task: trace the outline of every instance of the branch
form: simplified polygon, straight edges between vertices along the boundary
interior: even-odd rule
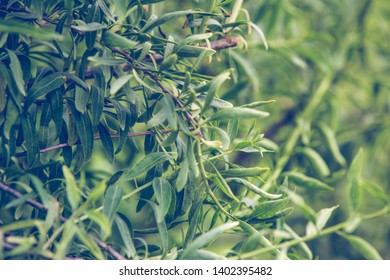
[[[211,47],[210,48],[216,51],[224,49],[232,48],[237,46],[240,45],[241,41],[241,37],[237,36],[236,37],[232,37],[224,38],[214,41],[210,42],[210,46],[204,43],[199,46],[205,48]],[[130,61],[134,60],[130,55],[123,51],[121,51],[117,49],[111,49],[115,52],[119,53],[124,56]],[[86,70],[84,78],[89,79],[93,78],[93,72],[92,68],[90,68]],[[164,56],[160,54],[156,54],[152,57],[156,62],[164,60]],[[131,67],[132,66],[126,63],[121,65],[122,70],[126,71],[130,70]],[[147,61],[151,61],[151,58],[147,56],[142,60]]]
[[[120,260],[126,260],[126,258],[114,249],[109,245],[102,241],[98,238],[92,234],[88,233],[88,235],[91,239],[95,241],[98,246],[112,255],[115,259]],[[0,183],[0,189],[1,189],[7,193],[17,198],[19,198],[23,196],[23,194],[15,190],[1,182]],[[47,210],[45,206],[37,201],[32,199],[27,199],[26,203],[41,211],[46,212],[47,212]],[[64,217],[60,215],[60,220],[61,222],[65,222],[68,220]]]
[[[45,153],[53,150],[60,149],[66,147],[72,147],[72,145],[70,145],[67,143],[62,143],[60,144],[59,144],[42,149],[39,150],[39,153]],[[127,137],[136,137],[150,135],[156,134],[156,132],[154,131],[148,131],[144,132],[139,132],[131,133],[127,134]],[[21,157],[26,155],[28,153],[26,152],[19,152],[21,153],[17,153],[13,156],[17,157]],[[118,134],[110,134],[110,138],[118,138],[121,136]],[[169,133],[173,131],[171,130],[162,130],[159,132],[164,133]],[[101,137],[100,135],[96,135],[94,138],[94,140],[98,140],[102,138]],[[1,156],[0,158],[1,160]]]
[[[210,45],[204,43],[199,46],[203,48],[207,48],[209,47],[215,51],[221,50],[223,49],[232,48],[237,46],[240,45],[241,41],[241,37],[237,36],[235,37],[229,37],[210,42]],[[160,54],[155,54],[152,58],[156,61],[160,61],[164,59],[164,56]],[[150,58],[146,56],[145,60],[150,60]]]

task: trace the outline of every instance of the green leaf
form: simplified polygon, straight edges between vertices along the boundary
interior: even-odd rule
[[[87,60],[96,63],[93,65],[98,66],[102,65],[113,66],[118,66],[123,64],[126,63],[126,60],[119,58],[107,57],[93,56],[89,56]]]
[[[109,9],[103,0],[97,0],[96,2],[97,4],[103,12],[107,17],[109,19],[113,22],[117,22],[116,21],[114,17],[111,13]]]
[[[317,216],[316,215],[315,211],[307,204],[306,203],[302,197],[296,193],[284,187],[283,186],[283,191],[288,195],[292,202],[302,210],[306,218],[310,221],[314,223],[316,223]],[[284,181],[287,182],[287,180]]]
[[[159,71],[161,72],[165,71],[169,69],[173,66],[175,65],[178,60],[178,58],[177,54],[170,54],[169,56],[165,57],[164,58],[159,67]]]
[[[140,43],[136,42],[138,41],[134,41],[127,38],[123,35],[120,35],[116,33],[108,31],[104,31],[102,37],[102,42],[111,47],[119,48],[122,49],[131,50]]]
[[[178,130],[178,124],[176,111],[175,106],[175,104],[171,96],[166,94],[163,98],[162,100],[164,107],[164,109],[163,109],[167,118],[169,126],[174,130]]]
[[[95,2],[88,10],[88,14],[86,18],[87,23],[90,24],[96,22],[101,22],[101,18],[98,4],[96,3]],[[86,40],[86,43],[88,50],[92,50],[94,46],[97,33],[96,31],[91,31],[93,32],[86,32],[85,36]]]
[[[261,39],[263,43],[266,50],[268,49],[268,46],[266,38],[263,32],[257,25],[252,22],[248,22],[248,24],[252,26],[255,31],[257,32]]]
[[[235,221],[237,222],[232,222],[226,223],[215,228],[201,235],[188,245],[180,257],[180,259],[185,259],[194,251],[201,248],[206,245],[212,242],[219,237],[226,231],[238,226],[239,222]]]
[[[48,94],[48,98],[50,103],[51,115],[53,120],[56,127],[57,135],[60,135],[62,129],[63,121],[63,103],[62,94],[61,90],[58,89]]]
[[[38,158],[39,153],[38,146],[38,138],[36,134],[35,128],[35,124],[34,124],[32,119],[29,114],[24,113],[19,115],[23,131],[23,135],[25,144],[26,144],[27,156],[27,160],[28,164],[31,168],[34,164]]]
[[[276,213],[286,206],[289,200],[288,196],[286,198],[267,201],[261,203],[255,207],[255,208],[250,215],[249,219],[257,218],[255,219],[266,219],[274,217]]]
[[[150,201],[147,201],[148,203],[151,207],[153,209],[156,220],[157,226],[158,231],[160,236],[162,248],[162,254],[164,255],[168,252],[169,238],[168,233],[168,229],[166,223],[162,214],[162,212],[156,204]]]
[[[100,138],[102,142],[103,149],[106,155],[106,156],[110,163],[113,163],[114,159],[114,148],[112,140],[110,135],[108,131],[104,125],[100,123],[98,126],[98,127]]]
[[[297,172],[291,172],[293,171],[289,172],[286,172],[282,175],[288,177],[289,180],[298,186],[303,187],[308,189],[321,190],[326,190],[330,191],[334,189],[325,183],[319,180],[305,175]]]
[[[124,130],[120,130],[119,133],[120,135],[116,150],[115,149],[115,154],[118,154],[124,147],[128,138],[128,134],[130,130],[130,127],[132,123],[132,117],[131,112],[126,112],[126,125]],[[131,139],[129,140],[133,142],[135,140]]]
[[[217,98],[214,97],[212,101],[211,102],[210,106],[211,106],[218,109],[227,109],[235,107],[233,105],[233,104],[224,100]],[[197,97],[201,102],[203,101],[207,98],[206,97],[205,95],[200,95]]]
[[[322,177],[326,177],[330,175],[330,171],[328,166],[322,157],[314,150],[310,148],[306,147],[301,151],[309,161],[310,165],[315,171],[318,175]]]
[[[210,86],[200,114],[202,114],[207,110],[214,99],[215,96],[218,96],[218,92],[221,88],[222,84],[230,78],[231,71],[230,69],[223,72],[213,79]]]
[[[213,15],[215,14],[191,10],[186,10],[182,11],[177,11],[169,13],[163,14],[160,18],[149,20],[141,30],[142,33],[146,33],[150,31],[156,27],[163,24],[168,21],[179,17],[186,16],[191,14],[204,15]]]
[[[166,180],[162,178],[158,177],[160,178],[155,178],[153,181],[153,186],[154,194],[157,200],[159,206],[157,210],[161,211],[161,215],[164,217],[166,216],[170,207],[171,202],[172,198],[172,187],[170,183]]]
[[[124,180],[132,180],[139,177],[140,176],[157,165],[157,164],[162,163],[172,158],[171,157],[171,156],[162,152],[155,152],[157,153],[152,153],[147,155],[139,161],[130,169],[124,174],[123,179]]]
[[[81,20],[74,21],[78,23],[78,25],[71,25],[71,28],[74,29],[79,30],[77,31],[88,32],[95,31],[105,29],[107,28],[107,26],[103,24],[101,24],[97,22],[86,23],[81,21]]]
[[[0,19],[0,32],[16,33],[34,37],[35,39],[45,41],[49,40],[53,40],[62,41],[63,37],[59,34],[54,32],[48,32],[48,30],[43,28],[36,28],[32,25],[25,22],[18,21],[14,20],[6,20]]]
[[[51,120],[51,116],[48,102],[46,102],[42,107],[40,123],[39,132],[38,131],[39,147],[42,148],[46,148],[50,137],[50,133],[49,124]]]
[[[218,120],[223,121],[227,121],[233,119],[255,118],[261,118],[268,117],[270,113],[248,108],[242,108],[237,107],[233,108],[221,110],[217,112],[207,119],[207,121]]]
[[[322,137],[330,152],[333,157],[340,165],[344,167],[346,165],[346,161],[344,157],[341,153],[338,145],[336,137],[333,131],[329,126],[322,122],[318,124],[319,132],[321,133]]]
[[[191,169],[196,178],[197,177],[199,176],[199,170],[197,162],[195,157],[194,150],[194,145],[196,145],[196,143],[191,139],[193,138],[189,138],[189,142],[187,144],[187,151],[186,156],[189,163],[190,171]]]
[[[103,208],[103,212],[107,217],[110,221],[112,221],[118,208],[122,198],[123,194],[123,190],[120,186],[116,185],[110,185],[108,188],[104,197]]]
[[[89,210],[91,211],[87,211],[86,214],[88,218],[89,219],[98,225],[102,231],[102,239],[104,240],[111,235],[111,224],[107,217],[103,214],[94,210]]]
[[[132,75],[130,74],[128,75],[126,75],[122,76],[114,81],[111,85],[110,89],[110,93],[115,95],[128,81],[132,78]]]
[[[64,229],[62,232],[60,241],[57,243],[56,250],[55,258],[58,260],[63,260],[67,254],[67,253],[69,249],[70,245],[74,239],[74,237],[77,232],[77,226],[74,222],[73,220],[67,220],[64,224]]]
[[[93,85],[91,87],[90,99],[91,101],[92,124],[92,126],[95,128],[99,123],[101,117],[103,113],[104,103],[104,94],[103,90]]]
[[[134,258],[137,256],[137,252],[133,242],[132,237],[130,232],[131,228],[131,225],[127,218],[125,223],[125,217],[122,215],[116,215],[114,219],[114,221],[117,227],[126,249],[126,253],[129,258]]]
[[[208,260],[226,260],[227,258],[214,252],[198,249],[199,250],[194,250],[194,251],[189,253],[186,257],[187,259],[192,260],[203,260],[201,261]]]
[[[265,172],[269,171],[269,168],[267,167],[252,167],[250,168],[232,168],[225,170],[220,171],[220,174],[225,177],[241,177],[239,178],[246,177],[254,177],[263,175]]]
[[[361,254],[362,254],[365,259],[370,260],[381,260],[383,259],[377,250],[369,243],[365,240],[360,237],[357,236],[340,233],[340,235],[344,238]]]
[[[106,189],[107,185],[106,181],[102,180],[94,186],[92,190],[87,199],[88,202],[91,203],[92,203],[103,197],[104,193]]]
[[[39,80],[31,87],[27,93],[27,95],[24,106],[24,109],[27,110],[32,103],[37,99],[59,88],[64,85],[64,80],[60,74],[58,73],[53,73]]]
[[[114,99],[110,98],[108,99],[112,105],[113,105],[116,111],[116,115],[118,119],[119,125],[122,130],[124,130],[126,126],[126,116],[127,112],[123,105]]]
[[[367,191],[370,195],[380,201],[381,201],[386,204],[389,203],[390,203],[390,196],[386,194],[386,193],[383,187],[379,185],[374,182],[365,179],[361,179],[363,180],[362,183],[363,189]]]
[[[14,81],[20,93],[21,93],[25,96],[26,96],[26,92],[24,88],[25,83],[24,82],[23,77],[23,73],[21,65],[18,58],[15,54],[15,53],[10,50],[7,50],[9,55],[10,61],[10,68],[12,72]]]
[[[85,91],[83,88],[76,86],[75,93],[75,106],[78,111],[83,114],[86,110],[87,104],[88,104],[89,96],[90,96],[89,91]]]
[[[30,179],[32,184],[36,190],[41,200],[43,205],[47,208],[49,205],[50,200],[51,202],[51,197],[47,191],[44,187],[42,181],[37,177],[31,174],[27,174]]]
[[[81,241],[88,249],[94,256],[96,258],[99,260],[103,260],[105,259],[104,256],[99,247],[94,241],[88,233],[84,230],[80,228],[76,228],[76,232],[78,237]]]
[[[227,178],[226,181],[235,181],[242,184],[250,190],[255,193],[266,198],[273,199],[277,199],[281,197],[283,195],[281,194],[272,194],[265,191],[255,185],[244,179],[240,178]]]
[[[309,221],[306,227],[306,236],[309,236],[319,234],[322,229],[326,226],[326,224],[330,218],[335,209],[336,209],[340,206],[336,205],[338,206],[333,206],[335,207],[321,209],[316,215],[316,224],[311,221]]]
[[[176,181],[175,185],[177,192],[180,192],[186,185],[189,174],[189,164],[187,159],[186,157],[180,166],[179,172]]]
[[[78,187],[77,182],[71,171],[70,171],[66,165],[62,165],[62,170],[64,175],[66,186],[66,191],[67,199],[69,203],[72,208],[73,211],[77,208],[81,201],[81,192],[79,188]]]
[[[215,54],[216,52],[215,50],[208,48],[196,46],[187,45],[182,47],[181,47],[177,54],[180,58],[186,58],[197,57],[206,58],[211,56]],[[198,61],[193,65],[195,66],[200,62]]]
[[[140,62],[146,57],[147,54],[148,56],[150,49],[151,51],[152,45],[150,42],[145,42],[140,55],[138,57],[136,61],[139,63]]]
[[[348,203],[350,211],[353,212],[357,210],[361,206],[363,197],[363,181],[361,176],[362,172],[363,164],[363,151],[361,148],[358,153],[353,160],[351,164],[350,168],[348,172]]]
[[[171,131],[166,139],[163,140],[160,144],[160,145],[164,147],[168,147],[169,146],[175,142],[179,134],[179,130],[175,130],[177,131]]]
[[[84,152],[84,162],[90,161],[89,160],[92,154],[94,139],[91,122],[87,113],[82,114],[78,111],[76,109],[73,101],[69,99],[67,99],[69,108],[70,108],[75,121],[75,125],[79,136],[82,148]]]

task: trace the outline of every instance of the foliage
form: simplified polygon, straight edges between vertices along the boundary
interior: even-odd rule
[[[351,1],[330,1],[325,10],[321,1],[231,1],[227,0],[199,1],[143,1],[137,0],[33,1],[0,1],[0,128],[1,132],[0,197],[0,258],[97,259],[309,259],[321,257],[308,242],[333,233],[345,240],[366,259],[379,259],[383,256],[356,231],[362,222],[389,214],[390,199],[382,188],[362,174],[368,153],[357,149],[366,142],[356,137],[365,132],[384,137],[388,134],[388,104],[361,116],[351,108],[348,92],[353,89],[372,106],[386,98],[380,89],[387,86],[383,74],[374,78],[369,75],[372,67],[366,55],[369,51],[376,60],[386,50],[386,46],[372,44],[368,37],[377,35],[361,31],[372,27],[367,20],[370,1],[360,1],[348,16],[341,12]],[[343,20],[355,23],[347,30],[335,30],[331,25]],[[355,117],[370,119],[363,127],[349,128]],[[367,191],[381,207],[367,205]],[[359,74],[365,77],[358,91],[355,83]],[[305,223],[303,231],[294,220]],[[327,195],[326,203],[316,201]],[[372,86],[375,96],[366,93]],[[338,213],[338,220],[332,219],[333,213]],[[336,34],[325,34],[330,28]],[[348,108],[342,116],[340,108]],[[306,26],[320,18],[324,20]]]

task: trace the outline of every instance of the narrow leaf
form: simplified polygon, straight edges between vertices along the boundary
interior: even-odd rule
[[[110,163],[113,163],[114,159],[114,148],[112,140],[108,131],[104,125],[100,123],[98,126],[98,129],[104,152],[105,152],[106,156]]]
[[[362,172],[363,164],[363,151],[361,148],[358,153],[353,160],[351,164],[350,168],[348,172],[348,201],[349,207],[352,212],[356,211],[360,206],[362,202],[363,196],[363,181],[361,176]]]
[[[155,178],[153,181],[153,186],[154,194],[157,200],[159,207],[158,206],[160,212],[161,210],[161,214],[164,218],[165,217],[169,210],[172,198],[172,187],[170,183],[166,180],[159,177],[160,178]]]
[[[341,153],[338,145],[336,137],[333,131],[329,126],[324,123],[319,123],[318,127],[323,139],[329,150],[334,159],[342,166],[346,166],[346,161],[344,157]]]
[[[215,96],[218,96],[218,92],[220,89],[223,83],[230,78],[230,70],[228,70],[223,72],[213,79],[213,81],[212,81],[205,100],[202,109],[201,114],[202,114],[207,110],[214,99]]]
[[[112,221],[119,206],[123,193],[123,189],[117,185],[110,185],[108,188],[104,197],[103,208],[103,212],[107,217],[110,221]]]
[[[32,103],[37,99],[60,87],[64,84],[64,80],[61,75],[57,73],[53,73],[36,82],[30,89],[27,94],[26,100],[24,106],[25,110],[27,110]]]
[[[140,176],[157,165],[157,164],[162,163],[170,159],[172,157],[162,152],[155,152],[157,153],[152,153],[147,155],[142,159],[136,163],[133,167],[126,172],[123,177],[124,180],[132,180]]]
[[[188,255],[189,255],[195,250],[199,249],[212,242],[219,237],[226,231],[238,226],[240,222],[231,222],[224,224],[213,229],[201,235],[197,238],[191,243],[189,244],[183,252],[180,258],[185,260]]]
[[[92,86],[91,89],[90,97],[91,101],[92,124],[94,128],[98,125],[103,112],[104,104],[104,93],[102,89],[95,87],[97,86]]]
[[[98,225],[102,231],[102,239],[104,240],[111,235],[111,224],[107,217],[103,214],[94,210],[91,210],[86,213],[86,214],[89,219]]]
[[[132,239],[131,232],[130,234],[131,226],[130,228],[121,216],[122,215],[117,215],[114,220],[126,249],[126,253],[129,258],[135,258],[137,254],[137,252]]]
[[[234,108],[233,108],[221,110],[214,114],[209,118],[207,119],[208,121],[215,120],[225,121],[233,119],[238,119],[238,118],[242,119],[247,118],[259,118],[268,117],[270,113],[248,108],[242,108],[236,107]]]
[[[8,51],[8,52],[10,60],[10,68],[12,72],[15,83],[20,93],[22,93],[25,97],[26,93],[24,86],[25,84],[23,78],[23,73],[21,65],[18,58],[13,51],[9,50]]]
[[[78,206],[81,201],[81,194],[79,188],[78,188],[76,180],[72,173],[66,165],[62,165],[62,170],[64,175],[66,186],[66,191],[67,199],[72,208],[72,210],[75,210]]]
[[[327,190],[329,191],[334,189],[325,183],[319,180],[305,175],[297,172],[285,172],[283,175],[288,177],[289,181],[290,181],[301,187],[318,190]]]
[[[370,260],[381,260],[383,259],[377,250],[369,243],[365,240],[360,237],[352,235],[344,234],[339,234],[348,241],[358,252],[362,254],[365,259]]]

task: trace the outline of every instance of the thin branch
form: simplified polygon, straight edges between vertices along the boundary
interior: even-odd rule
[[[110,246],[95,236],[89,233],[88,234],[88,235],[91,239],[95,241],[98,246],[112,255],[115,259],[120,260],[126,260],[126,258]],[[0,189],[1,189],[7,193],[17,198],[19,198],[23,196],[23,194],[15,190],[1,182],[0,183]],[[41,211],[46,212],[47,212],[47,210],[45,206],[37,201],[32,199],[27,199],[26,203]],[[67,220],[65,217],[61,216],[60,218],[61,222],[66,222]]]
[[[72,147],[72,145],[70,145],[67,143],[62,143],[56,145],[41,149],[40,150],[39,152],[42,154],[50,151],[67,147]],[[148,131],[144,132],[139,132],[131,133],[127,134],[127,137],[136,137],[150,135],[156,134],[156,132],[154,131]],[[28,153],[26,152],[19,152],[21,153],[17,153],[13,156],[17,157],[21,157],[26,155]],[[110,134],[110,138],[119,138],[120,136],[120,134]],[[173,131],[171,130],[162,130],[159,132],[164,133],[169,133]],[[94,140],[98,140],[102,138],[101,137],[100,135],[96,135],[94,138]],[[0,158],[1,160],[1,156]]]
[[[241,37],[238,36],[234,37],[229,37],[210,42],[210,46],[204,43],[199,46],[205,48],[209,47],[215,51],[231,48],[235,47],[240,45],[241,41]],[[123,51],[116,49],[111,49],[115,52],[119,53],[125,57],[130,61],[134,60],[129,54]],[[86,70],[84,78],[89,79],[93,78],[93,72],[92,68],[90,68]],[[153,56],[153,60],[157,61],[162,61],[164,58],[164,56],[160,54],[156,54]],[[126,63],[121,65],[121,68],[125,71],[129,71],[131,67],[132,66]],[[152,59],[147,56],[144,59],[144,61],[149,61]]]
[[[200,45],[200,47],[205,48],[209,47],[213,50],[216,51],[224,49],[232,48],[240,45],[241,41],[241,37],[238,36],[234,37],[228,37],[224,38],[214,41],[210,42],[210,46],[204,43]],[[160,54],[155,54],[152,58],[156,61],[162,61],[164,58],[164,56]],[[145,60],[150,60],[150,58],[145,56]]]

